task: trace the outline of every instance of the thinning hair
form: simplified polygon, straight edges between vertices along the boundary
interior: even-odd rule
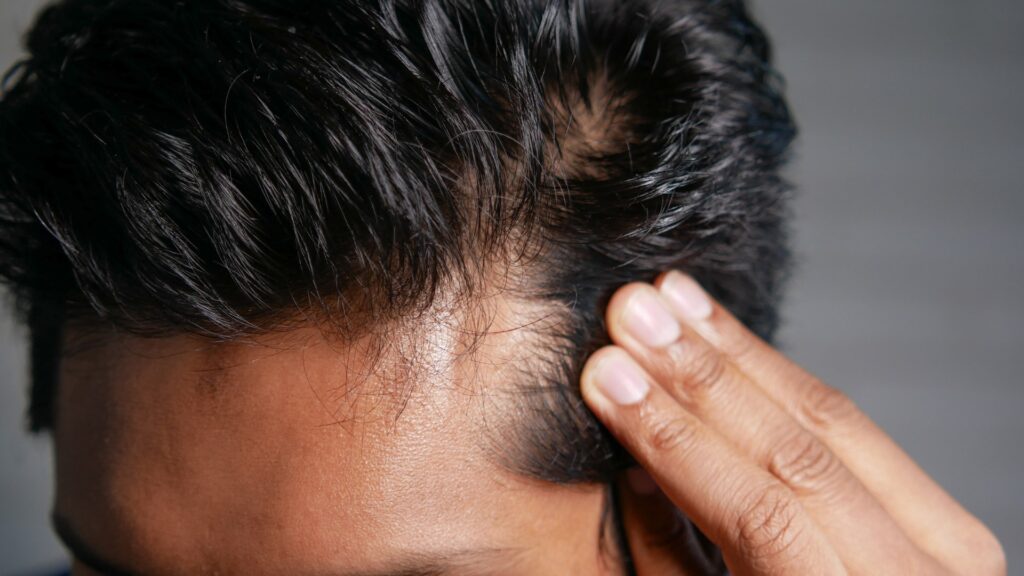
[[[516,270],[509,284],[518,298],[551,306],[558,320],[543,324],[544,345],[530,349],[518,379],[522,418],[511,454],[518,470],[555,482],[606,481],[629,461],[581,402],[576,382],[586,356],[607,341],[601,310],[616,287],[672,267],[689,272],[760,336],[770,339],[789,262],[785,234],[787,184],[779,175],[795,130],[770,61],[770,45],[741,0],[63,0],[43,10],[27,37],[28,56],[8,72],[0,108],[0,273],[30,329],[32,344],[31,428],[51,427],[63,328],[72,322],[149,335],[189,332],[222,339],[289,328],[297,318],[316,318],[342,337],[363,332],[380,321],[416,317],[439,301],[469,302],[501,271]]]

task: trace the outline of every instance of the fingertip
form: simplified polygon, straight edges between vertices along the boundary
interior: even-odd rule
[[[650,390],[650,384],[646,375],[642,369],[625,350],[616,346],[607,346],[593,353],[584,366],[581,376],[581,392],[585,400],[595,408],[595,404],[605,410],[613,409],[618,406],[629,406],[643,402]]]
[[[595,376],[601,364],[610,354],[614,354],[615,346],[605,346],[592,353],[587,359],[582,369],[580,377],[580,388],[582,397],[593,410],[598,411],[606,401],[603,394],[597,387]]]
[[[652,283],[653,286],[660,291],[662,286],[669,275],[675,273],[682,273],[674,269],[668,269],[658,274],[658,275]]]
[[[621,320],[622,314],[631,298],[639,291],[650,289],[652,285],[642,282],[632,282],[619,287],[612,295],[605,310],[605,318],[609,332],[613,332],[617,328],[621,327]]]
[[[628,347],[632,344],[654,349],[665,348],[678,340],[682,333],[681,327],[669,304],[654,286],[644,283],[633,283],[625,286],[615,293],[609,304],[607,314],[607,324],[609,333],[615,343],[624,344]]]
[[[658,277],[657,285],[658,290],[670,304],[677,313],[687,320],[706,320],[712,315],[714,308],[711,298],[695,279],[690,276],[675,270],[671,270]]]

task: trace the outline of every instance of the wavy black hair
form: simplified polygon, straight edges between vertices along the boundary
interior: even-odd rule
[[[785,235],[787,183],[778,173],[796,131],[770,61],[770,45],[741,0],[62,0],[42,11],[27,37],[28,56],[6,73],[0,111],[0,273],[30,329],[32,348],[31,428],[51,427],[63,328],[73,322],[150,335],[186,332],[222,339],[289,328],[298,317],[325,320],[339,335],[353,334],[383,319],[416,317],[446,294],[466,303],[498,270],[514,268],[516,295],[558,309],[558,321],[545,325],[547,355],[522,361],[522,422],[512,450],[519,470],[555,482],[606,481],[629,461],[585,408],[576,387],[585,356],[606,341],[601,310],[616,287],[672,267],[689,272],[759,335],[770,338],[777,324],[777,305],[789,262]]]

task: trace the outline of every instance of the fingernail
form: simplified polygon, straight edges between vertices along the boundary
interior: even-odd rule
[[[708,318],[712,312],[712,306],[711,301],[706,292],[692,278],[677,271],[671,271],[666,276],[661,286],[661,290],[664,295],[676,308],[682,315],[689,319],[700,320]]]
[[[659,487],[650,475],[650,474],[641,468],[630,468],[626,473],[628,482],[631,488],[636,494],[647,495],[653,494],[658,491]]]
[[[623,320],[624,326],[631,335],[642,343],[650,347],[657,348],[663,347],[676,341],[681,333],[681,328],[672,313],[661,300],[656,290],[650,289],[642,289],[634,292],[625,308]]]
[[[610,354],[601,360],[595,368],[594,381],[602,394],[617,404],[625,406],[641,402],[649,392],[650,387],[646,379],[639,369],[624,352],[620,354]]]

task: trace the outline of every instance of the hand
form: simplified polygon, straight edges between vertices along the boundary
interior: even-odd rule
[[[612,298],[606,316],[613,345],[600,349],[587,361],[580,383],[587,404],[652,477],[666,497],[719,547],[732,574],[897,575],[933,574],[1006,575],[1006,562],[1002,548],[991,532],[946,493],[840,391],[830,388],[755,336],[684,274],[672,271],[659,277],[654,286],[637,282],[623,287]],[[635,490],[625,492],[627,534],[639,576],[668,576],[687,573],[677,549],[665,545],[664,527],[672,524],[672,506],[655,506],[657,495]]]

